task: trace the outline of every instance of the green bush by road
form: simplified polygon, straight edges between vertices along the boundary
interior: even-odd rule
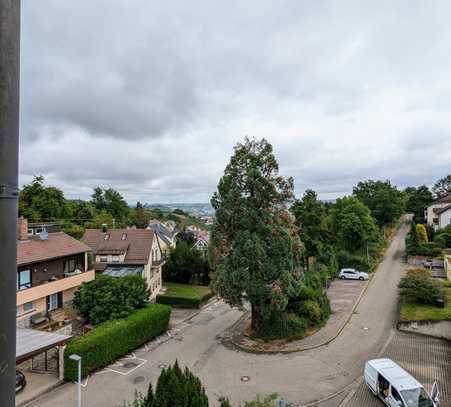
[[[169,306],[157,304],[153,304],[135,312],[126,318],[122,319],[105,322],[83,336],[74,338],[70,340],[65,350],[64,356],[65,360],[65,370],[64,375],[66,380],[74,381],[77,380],[77,363],[69,359],[69,355],[76,354],[82,356],[82,376],[85,377],[91,372],[108,365],[164,332],[168,328],[171,310]]]
[[[166,288],[166,293],[157,295],[157,303],[171,305],[183,308],[199,308],[201,304],[205,302],[214,295],[212,291],[209,287],[174,283],[169,282],[165,284]]]

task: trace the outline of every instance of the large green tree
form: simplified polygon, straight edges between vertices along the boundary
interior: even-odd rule
[[[96,187],[91,197],[92,197],[91,203],[96,207],[97,211],[101,211],[104,210],[110,214],[115,219],[120,222],[123,222],[126,218],[129,212],[129,208],[125,200],[120,193],[112,188],[104,189]]]
[[[300,239],[305,244],[306,256],[318,256],[321,252],[328,237],[326,210],[323,203],[317,199],[317,195],[315,191],[311,190],[306,190],[301,200],[297,200],[290,209],[296,220],[295,222],[300,230]]]
[[[291,178],[285,179],[278,174],[278,165],[271,145],[264,138],[260,141],[246,138],[244,142],[236,145],[234,153],[219,182],[217,191],[211,201],[216,213],[216,220],[212,231],[211,258],[216,268],[214,285],[219,294],[231,305],[241,305],[244,298],[251,303],[252,329],[258,334],[274,312],[281,312],[286,309],[290,296],[294,295],[301,270],[302,246],[287,209],[287,204],[293,197],[293,182]]]
[[[44,185],[44,176],[36,176],[32,181],[21,189],[19,197],[19,215],[23,216],[32,222],[54,220],[66,218],[68,208],[62,191],[56,187]]]
[[[404,201],[402,193],[394,186],[388,180],[384,181],[378,181],[368,180],[357,183],[359,184],[353,189],[353,195],[359,199],[370,209],[373,216],[380,227],[393,223],[403,213],[404,207]]]
[[[331,222],[331,228],[336,240],[336,245],[345,249],[353,251],[362,249],[369,243],[378,240],[377,227],[369,209],[362,201],[354,197],[344,197],[337,200],[330,212]]]
[[[424,223],[425,221],[424,210],[433,202],[433,196],[431,192],[427,186],[424,185],[417,188],[415,187],[409,187],[404,190],[404,194],[406,199],[405,204],[405,211],[414,214],[414,221],[417,223]]]
[[[451,193],[451,174],[449,174],[442,178],[437,181],[432,188],[432,191],[437,199],[444,197],[450,193]]]

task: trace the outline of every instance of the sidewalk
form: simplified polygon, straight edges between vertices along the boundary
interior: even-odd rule
[[[250,323],[250,313],[248,312],[230,329],[229,338],[233,345],[245,351],[259,353],[289,353],[307,350],[319,347],[327,344],[336,338],[346,325],[353,313],[371,280],[365,281],[336,280],[332,282],[328,290],[328,296],[331,303],[332,313],[326,325],[311,335],[299,340],[289,342],[282,340],[277,340],[266,342],[257,339],[252,339],[244,334],[246,329]]]

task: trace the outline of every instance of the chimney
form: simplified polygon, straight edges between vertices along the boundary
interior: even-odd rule
[[[29,239],[28,232],[28,221],[22,215],[18,220],[17,226],[18,228],[18,240],[27,240]]]

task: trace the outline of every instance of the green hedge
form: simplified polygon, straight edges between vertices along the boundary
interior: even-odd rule
[[[199,308],[201,304],[205,302],[213,296],[214,294],[210,288],[205,286],[201,286],[175,283],[171,282],[166,282],[166,292],[157,296],[156,302],[158,303],[170,305],[183,308]]]
[[[201,297],[195,298],[167,295],[158,295],[156,301],[157,303],[170,305],[182,308],[199,308],[201,304],[202,304],[214,296],[213,292],[210,292]]]
[[[66,380],[77,381],[77,363],[69,359],[70,354],[79,354],[82,358],[82,376],[85,377],[91,372],[108,365],[157,336],[166,331],[169,323],[171,308],[165,305],[153,304],[133,313],[127,318],[105,322],[86,334],[82,336],[71,339],[66,347],[64,355],[65,361],[65,370],[64,375]]]

